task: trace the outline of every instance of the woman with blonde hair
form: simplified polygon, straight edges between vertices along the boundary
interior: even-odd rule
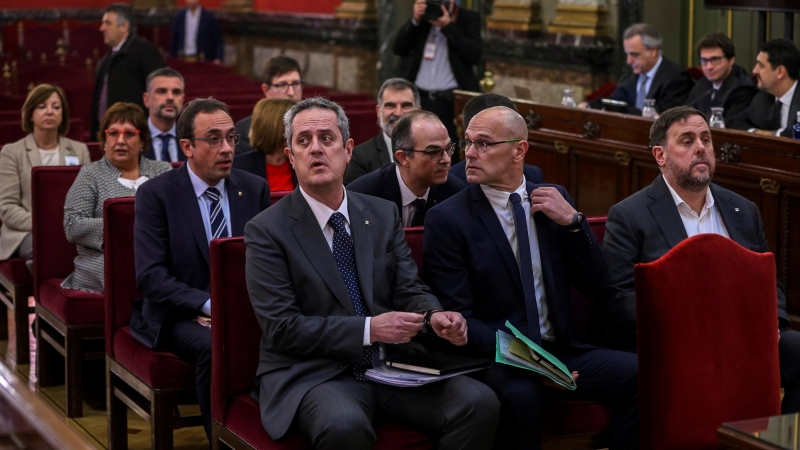
[[[249,172],[266,179],[271,191],[291,191],[297,186],[297,179],[294,171],[284,151],[287,146],[284,136],[284,114],[296,103],[288,99],[262,99],[255,106],[249,135],[251,144],[257,151],[235,155],[233,167]]]
[[[90,156],[86,145],[64,137],[68,133],[70,117],[69,109],[64,92],[59,87],[48,84],[41,84],[31,90],[22,108],[21,127],[28,135],[16,142],[5,145],[0,152],[0,220],[3,224],[0,228],[0,260],[18,257],[31,261],[32,256],[31,183],[31,169],[38,166],[81,165],[90,163]]]

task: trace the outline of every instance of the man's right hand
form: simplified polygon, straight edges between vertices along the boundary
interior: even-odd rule
[[[417,0],[414,4],[413,13],[413,17],[416,22],[419,23],[426,10],[426,0]]]
[[[424,316],[418,313],[402,312],[390,312],[371,317],[370,322],[370,339],[372,343],[379,342],[394,344],[407,343],[420,331],[424,328]]]

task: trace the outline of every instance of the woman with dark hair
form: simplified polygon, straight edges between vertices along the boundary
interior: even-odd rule
[[[68,105],[63,91],[58,87],[44,83],[31,90],[22,108],[22,130],[29,134],[21,140],[4,146],[0,152],[0,220],[3,224],[0,228],[0,261],[19,256],[30,261],[32,257],[31,184],[31,167],[42,166],[81,165],[90,163],[90,157],[86,145],[64,137],[68,131],[70,118]]]
[[[289,191],[294,189],[297,184],[296,176],[284,151],[287,146],[284,136],[284,114],[296,103],[288,99],[262,99],[255,105],[249,136],[251,145],[256,151],[236,155],[233,164],[234,168],[244,170],[266,179],[271,191]]]
[[[76,244],[78,254],[74,261],[75,270],[63,282],[61,286],[66,289],[74,289],[100,293],[104,292],[103,207],[105,200],[112,198],[134,196],[138,187],[148,180],[172,169],[170,162],[156,161],[145,158],[151,139],[146,117],[141,107],[131,103],[116,103],[108,109],[101,123],[97,138],[104,150],[104,158],[82,168],[66,197],[64,211],[64,227],[67,240]]]

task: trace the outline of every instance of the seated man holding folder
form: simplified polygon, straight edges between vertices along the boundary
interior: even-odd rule
[[[247,249],[246,278],[251,301],[263,331],[257,377],[262,422],[268,434],[277,441],[294,425],[317,449],[372,449],[376,437],[372,424],[377,415],[437,438],[439,449],[488,449],[492,443],[499,413],[497,398],[487,386],[470,378],[458,376],[412,389],[379,384],[366,380],[365,371],[372,366],[373,355],[391,350],[386,344],[404,344],[424,329],[454,345],[463,346],[467,341],[466,321],[460,313],[446,311],[420,280],[403,232],[398,210],[392,202],[344,190],[343,177],[353,149],[347,118],[339,105],[323,98],[309,98],[295,105],[285,116],[286,153],[297,174],[298,189],[248,223],[244,230]]]
[[[639,448],[637,358],[634,354],[599,348],[574,340],[570,328],[570,290],[573,285],[588,297],[603,297],[606,287],[606,267],[598,243],[582,214],[577,212],[570,197],[562,186],[528,183],[523,175],[523,163],[528,147],[526,122],[518,113],[507,107],[493,107],[479,113],[469,123],[462,146],[466,153],[466,173],[471,186],[430,210],[426,217],[424,243],[424,274],[427,282],[444,307],[462,313],[468,324],[467,352],[476,356],[495,357],[498,331],[510,332],[507,321],[527,339],[541,346],[563,362],[576,380],[576,392],[564,394],[597,401],[613,411],[611,449]],[[501,417],[494,448],[513,449],[541,449],[540,425],[542,396],[556,391],[545,387],[555,384],[531,371],[495,362],[480,378],[494,390],[501,402]]]

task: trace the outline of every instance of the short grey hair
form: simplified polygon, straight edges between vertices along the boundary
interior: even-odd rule
[[[336,115],[337,119],[337,124],[345,144],[350,139],[349,126],[349,122],[342,107],[336,103],[328,99],[321,97],[311,97],[303,100],[293,106],[284,116],[284,122],[285,128],[284,133],[284,137],[289,148],[292,149],[292,127],[293,121],[297,114],[306,110],[315,109],[320,109],[333,111]]]
[[[419,107],[421,102],[419,90],[414,84],[402,78],[391,78],[384,81],[379,90],[377,100],[379,106],[382,106],[383,102],[383,95],[386,90],[396,91],[400,91],[408,89],[412,91],[414,98],[415,106]]]
[[[117,26],[121,26],[126,23],[130,24],[129,30],[132,34],[135,29],[134,14],[133,10],[129,4],[116,3],[108,6],[104,11],[104,13],[112,13],[116,14],[116,18]]]
[[[637,36],[641,36],[642,42],[645,47],[649,49],[657,49],[661,50],[663,41],[662,37],[656,28],[649,24],[643,23],[639,23],[633,25],[626,29],[623,35],[623,39],[626,40]]]
[[[149,94],[153,79],[160,76],[165,77],[176,78],[180,79],[181,83],[185,86],[184,78],[182,76],[179,72],[169,67],[162,67],[151,72],[148,76],[146,80],[146,90]]]

